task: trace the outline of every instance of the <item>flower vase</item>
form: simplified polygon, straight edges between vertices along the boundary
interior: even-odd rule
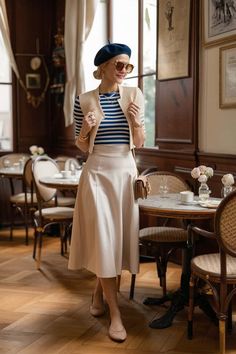
[[[223,185],[222,192],[222,197],[226,197],[229,193],[231,193],[233,189],[232,185],[225,185],[224,187]]]
[[[207,201],[209,199],[210,191],[208,186],[206,182],[201,182],[200,186],[199,187],[198,194],[199,196],[199,200],[205,202],[203,201]]]

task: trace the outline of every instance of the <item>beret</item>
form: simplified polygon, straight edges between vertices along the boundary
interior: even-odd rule
[[[97,53],[94,60],[94,65],[97,66],[98,66],[114,57],[118,55],[125,54],[129,56],[130,58],[131,54],[131,50],[127,45],[118,43],[109,43],[101,48]]]

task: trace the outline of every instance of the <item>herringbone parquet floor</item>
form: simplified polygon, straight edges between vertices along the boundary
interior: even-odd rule
[[[119,294],[119,299],[124,322],[129,336],[126,341],[120,344],[112,342],[107,336],[107,330],[109,322],[108,314],[101,318],[93,318],[88,311],[95,279],[93,275],[86,271],[78,271],[72,272],[67,269],[67,258],[60,255],[59,240],[55,237],[46,237],[43,253],[42,271],[37,271],[32,256],[32,238],[29,246],[24,246],[24,236],[23,231],[15,232],[13,241],[9,242],[9,231],[0,229],[0,353],[41,354],[154,354],[162,353],[175,354],[210,354],[217,353],[218,343],[218,329],[200,310],[196,309],[195,314],[195,335],[192,341],[186,340],[186,309],[179,312],[170,328],[159,330],[149,328],[148,324],[152,319],[161,315],[166,309],[165,305],[152,307],[143,305],[143,301],[146,296],[160,296],[161,292],[156,277],[155,265],[151,263],[141,263],[141,271],[137,278],[134,301],[129,301],[128,296],[130,280],[130,276],[126,271],[122,275],[121,290]],[[178,287],[181,271],[179,266],[170,263],[168,270],[168,288],[174,290]],[[236,352],[235,329],[233,334],[227,337],[227,354],[232,354]]]

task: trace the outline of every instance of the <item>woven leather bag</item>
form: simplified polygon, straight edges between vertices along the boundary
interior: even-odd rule
[[[141,198],[142,199],[146,199],[151,190],[151,187],[147,176],[140,176],[136,178],[134,185],[134,191],[135,199]]]

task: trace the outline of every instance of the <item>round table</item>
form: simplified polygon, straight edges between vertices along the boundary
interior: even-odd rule
[[[80,176],[75,176],[68,178],[59,178],[51,177],[47,176],[49,177],[44,177],[40,178],[39,182],[43,185],[50,188],[55,188],[61,190],[77,190],[79,184],[79,180]]]
[[[186,226],[194,220],[210,219],[214,219],[216,208],[208,208],[204,207],[199,204],[199,198],[195,197],[193,203],[184,204],[180,202],[180,194],[168,194],[166,198],[159,195],[154,195],[148,196],[148,198],[144,200],[138,199],[139,207],[141,215],[156,216],[165,218],[182,219],[186,221]],[[188,295],[188,287],[190,276],[190,263],[192,256],[192,242],[188,242],[188,247],[184,250],[182,267],[181,284],[180,288],[173,296],[170,307],[162,317],[152,321],[149,325],[153,328],[164,328],[170,326],[177,312],[185,306]],[[153,305],[162,303],[164,299],[148,298],[143,301],[148,305]],[[220,202],[222,200],[218,198],[209,198],[212,200]],[[189,240],[191,238],[189,234]]]

